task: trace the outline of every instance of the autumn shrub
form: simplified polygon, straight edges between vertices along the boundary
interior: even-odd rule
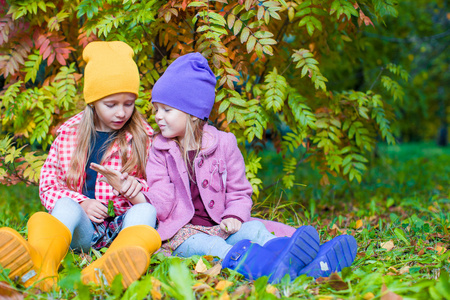
[[[335,77],[335,72],[352,72],[363,57],[368,38],[363,32],[383,23],[384,18],[397,16],[396,1],[364,0],[353,2],[347,0],[267,1],[263,0],[215,1],[86,0],[66,1],[27,0],[21,1],[0,0],[0,72],[3,82],[0,98],[1,129],[0,134],[0,182],[8,185],[20,182],[35,184],[58,125],[70,116],[82,109],[83,62],[80,54],[87,43],[94,40],[123,40],[132,46],[141,76],[141,94],[136,104],[152,123],[151,91],[154,83],[175,57],[194,51],[201,52],[209,61],[218,79],[216,103],[210,119],[218,128],[235,133],[246,160],[247,176],[254,188],[256,198],[263,184],[258,174],[261,168],[260,150],[270,141],[281,158],[283,176],[280,183],[288,191],[296,186],[296,170],[301,163],[308,163],[321,174],[320,184],[329,184],[331,176],[361,182],[363,173],[367,170],[368,158],[378,140],[395,143],[391,128],[393,114],[390,103],[403,97],[402,87],[397,81],[407,81],[407,72],[400,66],[387,61],[382,76],[375,76],[372,86],[364,90],[356,90],[353,81],[329,89],[327,76]],[[299,158],[297,152],[306,152],[305,158]]]

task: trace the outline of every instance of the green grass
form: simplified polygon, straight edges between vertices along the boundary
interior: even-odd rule
[[[335,179],[330,186],[323,187],[318,184],[320,175],[305,164],[297,170],[298,185],[289,191],[283,189],[280,181],[281,159],[268,150],[263,156],[264,169],[260,174],[267,188],[262,192],[256,204],[255,215],[278,220],[296,226],[311,224],[317,228],[324,242],[341,233],[354,234],[359,246],[357,258],[352,266],[339,273],[339,277],[315,281],[303,275],[292,282],[284,281],[271,287],[265,277],[250,283],[233,271],[223,270],[218,275],[208,276],[194,272],[195,266],[200,257],[184,259],[154,255],[148,273],[123,292],[118,282],[111,287],[89,287],[81,285],[79,281],[80,271],[87,263],[77,255],[68,255],[63,263],[64,267],[60,274],[61,291],[52,293],[50,297],[69,299],[141,299],[160,296],[164,299],[226,299],[248,298],[259,299],[293,298],[312,299],[381,299],[383,287],[407,299],[450,299],[450,251],[445,249],[450,247],[450,149],[437,147],[432,144],[423,143],[387,147],[380,144],[361,185]],[[41,209],[36,188],[0,187],[0,213],[2,225],[7,225],[23,231],[28,215]],[[25,291],[23,287],[10,281],[3,272],[2,278],[20,292]],[[203,260],[209,269],[217,262],[205,256]],[[220,282],[225,280],[233,283],[227,289],[220,289]],[[48,296],[29,293],[29,298],[45,298]],[[395,247],[387,251],[387,242]]]

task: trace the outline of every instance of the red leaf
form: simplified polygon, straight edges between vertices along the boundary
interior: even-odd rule
[[[62,65],[66,65],[66,61],[64,57],[59,53],[57,53],[56,56],[57,61]]]
[[[46,65],[50,66],[53,62],[55,58],[55,56],[56,56],[54,52],[52,54],[51,52],[51,56],[50,54],[47,61],[49,63]]]
[[[50,41],[49,39],[45,39],[42,44],[39,50],[41,55],[43,56],[43,59],[46,59],[50,53],[51,49],[50,45]]]

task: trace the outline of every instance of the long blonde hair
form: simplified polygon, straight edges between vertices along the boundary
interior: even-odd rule
[[[130,174],[136,170],[136,176],[140,178],[146,178],[146,173],[145,169],[148,153],[147,151],[149,140],[145,126],[145,121],[142,115],[135,108],[130,118],[125,125],[111,136],[108,150],[116,143],[119,145],[122,164],[121,172],[126,172]],[[69,189],[77,192],[80,185],[80,180],[84,180],[84,175],[88,157],[91,155],[91,145],[95,140],[96,133],[95,126],[97,122],[97,116],[93,108],[88,104],[84,110],[83,117],[78,125],[77,132],[77,145],[71,159],[69,168],[66,179],[66,183]],[[131,156],[128,158],[128,150],[126,136],[126,132],[132,133],[133,138],[131,141]],[[103,163],[108,152],[106,150],[100,162]]]
[[[177,141],[181,149],[183,158],[186,164],[189,162],[188,151],[193,147],[196,152],[194,157],[196,157],[200,151],[202,146],[203,128],[207,121],[196,118],[194,121],[188,113],[187,116],[185,135],[183,141],[183,145]],[[190,163],[193,164],[193,161]]]

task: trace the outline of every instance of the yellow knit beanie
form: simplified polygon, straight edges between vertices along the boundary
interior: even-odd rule
[[[139,74],[137,66],[133,59],[134,52],[132,48],[126,43],[119,41],[113,41],[109,42],[101,41],[96,41],[88,44],[83,51],[83,58],[86,63],[84,75],[84,100],[88,104],[110,95],[125,92],[134,93],[137,98],[139,91]]]

